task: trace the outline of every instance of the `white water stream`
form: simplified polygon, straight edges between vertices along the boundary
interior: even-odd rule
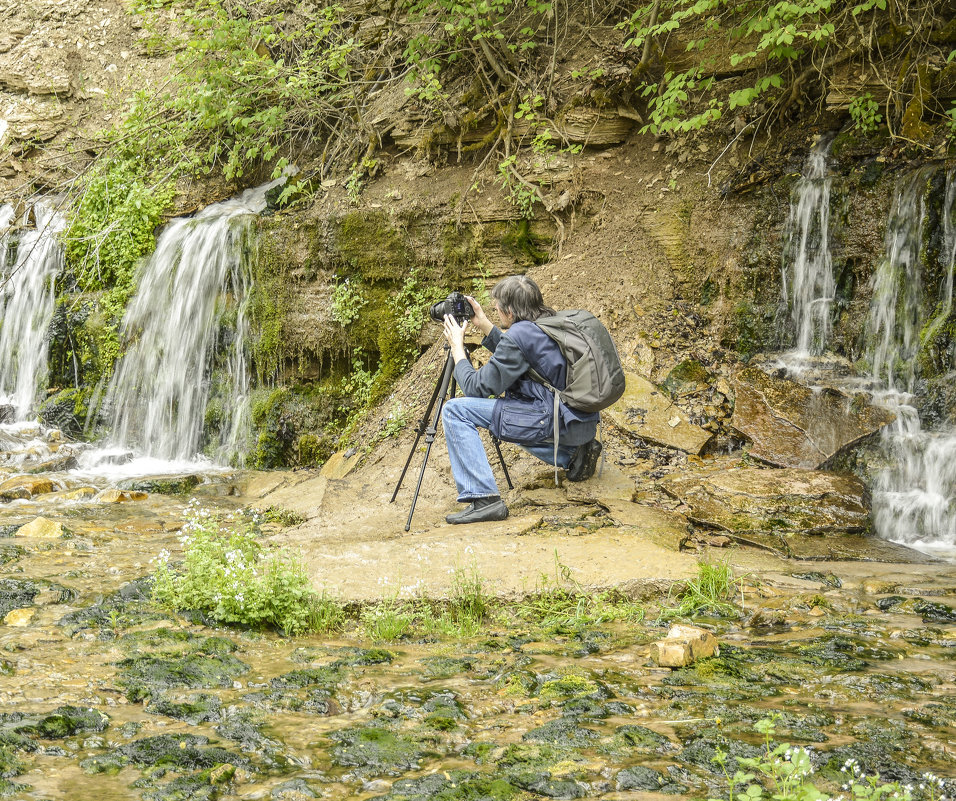
[[[802,177],[794,187],[787,227],[786,240],[782,256],[782,277],[783,299],[788,308],[791,321],[795,329],[795,345],[791,354],[798,360],[822,353],[829,338],[831,327],[831,311],[836,290],[829,239],[830,201],[832,178],[828,175],[827,156],[832,138],[825,137],[813,148],[805,164]]]
[[[160,235],[155,252],[139,273],[137,293],[128,307],[121,330],[126,347],[108,388],[104,404],[114,445],[134,448],[156,458],[181,461],[195,458],[201,449],[205,418],[212,391],[214,352],[225,353],[227,385],[219,390],[221,438],[206,449],[217,462],[241,461],[243,442],[249,427],[249,371],[246,349],[248,330],[247,310],[250,279],[244,255],[251,218],[265,209],[268,185],[244,192],[241,196],[208,207],[194,217],[172,220]]]
[[[15,420],[27,420],[33,411],[41,389],[46,380],[48,347],[45,340],[54,308],[54,282],[63,265],[63,252],[57,238],[65,227],[66,220],[48,202],[37,202],[32,210],[37,227],[12,231],[0,237],[0,274],[4,283],[0,299],[0,403],[13,405]],[[5,207],[0,212],[0,229],[9,227],[13,218],[12,209]],[[16,257],[10,259],[14,236]]]
[[[887,226],[884,257],[875,275],[869,334],[876,339],[870,353],[871,373],[886,389],[877,397],[897,413],[897,421],[883,431],[883,443],[891,457],[891,466],[878,476],[873,493],[874,524],[879,536],[949,558],[956,558],[956,431],[949,429],[925,431],[912,401],[921,331],[925,342],[946,322],[952,310],[954,273],[956,263],[956,170],[948,172],[942,212],[942,246],[938,257],[945,276],[934,316],[927,321],[921,311],[922,288],[919,267],[920,252],[926,248],[927,184],[932,174],[932,168],[919,170],[901,182]]]

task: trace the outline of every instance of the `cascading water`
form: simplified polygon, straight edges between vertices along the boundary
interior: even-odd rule
[[[832,179],[828,174],[827,157],[832,139],[828,137],[820,140],[809,155],[801,178],[794,187],[787,226],[786,243],[783,251],[782,266],[783,299],[795,330],[795,341],[792,355],[799,359],[822,353],[829,337],[831,325],[831,311],[836,289],[829,240],[830,199]]]
[[[54,308],[54,281],[63,264],[63,252],[57,237],[65,228],[65,219],[49,203],[39,202],[32,206],[36,227],[6,234],[0,243],[0,270],[4,283],[0,299],[0,395],[3,403],[13,405],[16,420],[26,420],[32,411],[42,383],[46,378],[47,357],[46,336]],[[10,239],[15,236],[15,256],[10,257],[14,244]],[[5,227],[13,220],[11,209]]]
[[[912,401],[921,331],[925,343],[947,321],[952,310],[954,273],[956,260],[956,171],[948,172],[942,212],[943,243],[938,254],[944,277],[935,314],[925,323],[921,305],[923,290],[919,261],[926,244],[927,186],[934,170],[927,167],[910,175],[899,187],[887,225],[884,256],[875,275],[869,329],[872,345],[869,352],[872,376],[885,387],[880,399],[897,413],[897,422],[883,431],[883,444],[894,463],[876,479],[873,494],[874,525],[879,536],[948,557],[956,556],[956,433],[951,430],[924,431]]]
[[[155,252],[139,274],[137,293],[128,308],[122,326],[123,339],[128,343],[111,381],[103,405],[107,417],[112,417],[112,439],[125,447],[137,447],[160,459],[183,460],[195,457],[201,449],[204,423],[210,397],[215,352],[226,353],[226,385],[223,391],[219,441],[206,448],[218,462],[241,461],[241,445],[249,423],[249,372],[245,348],[248,334],[247,303],[250,281],[244,253],[252,217],[265,209],[268,184],[203,210],[196,217],[175,219],[161,232]]]

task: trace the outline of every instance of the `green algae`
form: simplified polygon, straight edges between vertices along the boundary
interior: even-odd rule
[[[236,678],[249,670],[248,665],[231,655],[218,655],[195,651],[182,654],[144,654],[124,659],[117,663],[120,670],[119,683],[126,688],[126,697],[133,702],[150,698],[169,688],[180,687],[195,689],[231,687]]]
[[[222,703],[218,696],[202,693],[190,695],[188,700],[177,701],[163,696],[150,699],[145,709],[149,714],[163,715],[195,725],[205,722],[217,722],[220,718]]]
[[[387,795],[373,797],[382,801],[508,801],[516,796],[518,791],[507,779],[480,773],[461,770],[453,770],[440,773],[435,773],[416,779],[401,779],[395,782]]]
[[[584,748],[595,744],[600,738],[600,733],[582,725],[572,718],[559,718],[531,730],[523,735],[523,739],[543,743],[565,749]]]
[[[341,730],[328,735],[335,744],[330,751],[333,763],[340,766],[358,768],[362,770],[363,775],[386,775],[395,776],[418,767],[419,762],[425,753],[416,742],[383,728],[371,726]]]
[[[285,673],[272,679],[270,683],[273,688],[301,688],[318,686],[329,692],[333,692],[344,677],[344,671],[337,665],[330,665],[321,667],[299,669]]]
[[[110,718],[105,713],[89,708],[66,705],[57,708],[48,714],[26,718],[13,729],[19,733],[32,735],[44,739],[61,739],[83,733],[96,733],[104,731],[109,724]]]

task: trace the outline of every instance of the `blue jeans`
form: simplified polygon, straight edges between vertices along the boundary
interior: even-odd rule
[[[442,420],[452,471],[458,491],[458,501],[463,502],[500,494],[478,431],[479,428],[489,429],[496,400],[483,398],[455,397],[445,402],[442,409]],[[552,439],[543,442],[520,447],[548,464],[554,464],[554,449]],[[576,447],[562,445],[558,449],[558,467],[567,468]]]

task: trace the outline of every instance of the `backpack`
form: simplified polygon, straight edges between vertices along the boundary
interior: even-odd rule
[[[625,392],[625,376],[614,342],[604,325],[590,312],[583,310],[558,311],[555,315],[540,317],[534,321],[556,344],[567,362],[565,390],[558,390],[533,369],[528,372],[529,377],[551,390],[554,397],[554,426],[553,430],[555,483],[559,487],[557,460],[559,442],[559,401],[576,410],[587,413],[599,412],[615,403]],[[602,452],[602,471],[604,457]]]
[[[610,406],[622,396],[625,390],[625,376],[614,342],[604,325],[590,312],[582,310],[559,311],[553,316],[539,317],[535,322],[556,344],[567,362],[566,389],[555,392],[561,402],[576,410],[588,413],[598,412]],[[532,379],[555,391],[553,387],[533,370],[528,373]]]

